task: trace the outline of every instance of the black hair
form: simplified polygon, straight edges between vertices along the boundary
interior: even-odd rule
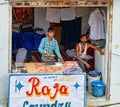
[[[48,28],[48,32],[55,32],[54,28],[50,27]]]
[[[88,36],[86,34],[82,34],[80,37],[80,39],[84,37],[86,37],[88,40]]]

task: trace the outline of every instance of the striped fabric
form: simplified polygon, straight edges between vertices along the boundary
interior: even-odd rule
[[[58,42],[53,38],[51,44],[50,42],[48,38],[49,37],[46,37],[42,39],[38,49],[39,52],[42,53],[42,60],[45,61],[47,60],[45,54],[47,52],[51,53],[49,54],[54,54],[55,53],[56,54],[58,58],[62,59],[62,57],[59,50]],[[53,60],[53,58],[49,58],[49,60]]]

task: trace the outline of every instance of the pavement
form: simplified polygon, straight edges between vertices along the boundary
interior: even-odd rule
[[[101,97],[96,97],[92,96],[92,94],[88,92],[85,94],[87,95],[86,98],[86,104],[87,106],[85,107],[120,107],[120,99],[114,100],[110,101],[112,100],[108,101],[107,101],[105,96]]]

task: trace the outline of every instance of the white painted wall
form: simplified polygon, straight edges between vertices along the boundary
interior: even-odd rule
[[[120,86],[120,10],[119,12],[120,8],[120,0],[114,0],[113,11],[113,27],[112,42],[112,59],[111,63],[112,61],[111,68],[111,91],[110,89],[111,96],[111,100],[114,99],[120,99],[120,90],[119,92]]]
[[[34,26],[37,27],[43,28],[46,32],[49,26],[49,22],[45,20],[46,18],[46,8],[34,8]]]
[[[106,78],[105,77],[105,55],[100,55],[98,51],[96,49],[94,53],[95,55],[95,70],[102,73],[102,80],[104,83]]]
[[[110,99],[113,100],[118,100],[119,99],[120,101],[120,90],[119,92],[120,86],[120,56],[116,55],[117,54],[112,54],[112,61],[111,68],[112,66],[111,73],[111,85],[110,92],[111,96]]]
[[[82,17],[82,27],[81,34],[85,34],[89,28],[88,22],[89,18],[89,15],[91,14],[88,14]]]
[[[0,0],[0,4],[7,3],[9,1],[5,0]]]
[[[4,107],[5,104],[6,106],[7,99],[8,81],[7,82],[8,78],[8,67],[9,65],[8,66],[9,61],[8,59],[9,51],[8,53],[9,49],[9,43],[8,45],[9,41],[9,5],[6,1],[5,3],[4,0],[3,0],[1,1],[0,2],[0,107]]]
[[[119,12],[120,8],[120,0],[116,0],[114,1],[113,12],[113,34],[112,39],[113,37],[112,44],[112,53],[114,53],[120,55],[120,35],[119,37],[120,33],[120,10]]]

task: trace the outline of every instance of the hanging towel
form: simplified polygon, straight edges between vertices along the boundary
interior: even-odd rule
[[[61,20],[63,21],[67,21],[75,19],[75,8],[62,8],[61,11]]]
[[[58,8],[47,8],[46,16],[46,20],[50,22],[59,23],[60,23],[60,9]]]

